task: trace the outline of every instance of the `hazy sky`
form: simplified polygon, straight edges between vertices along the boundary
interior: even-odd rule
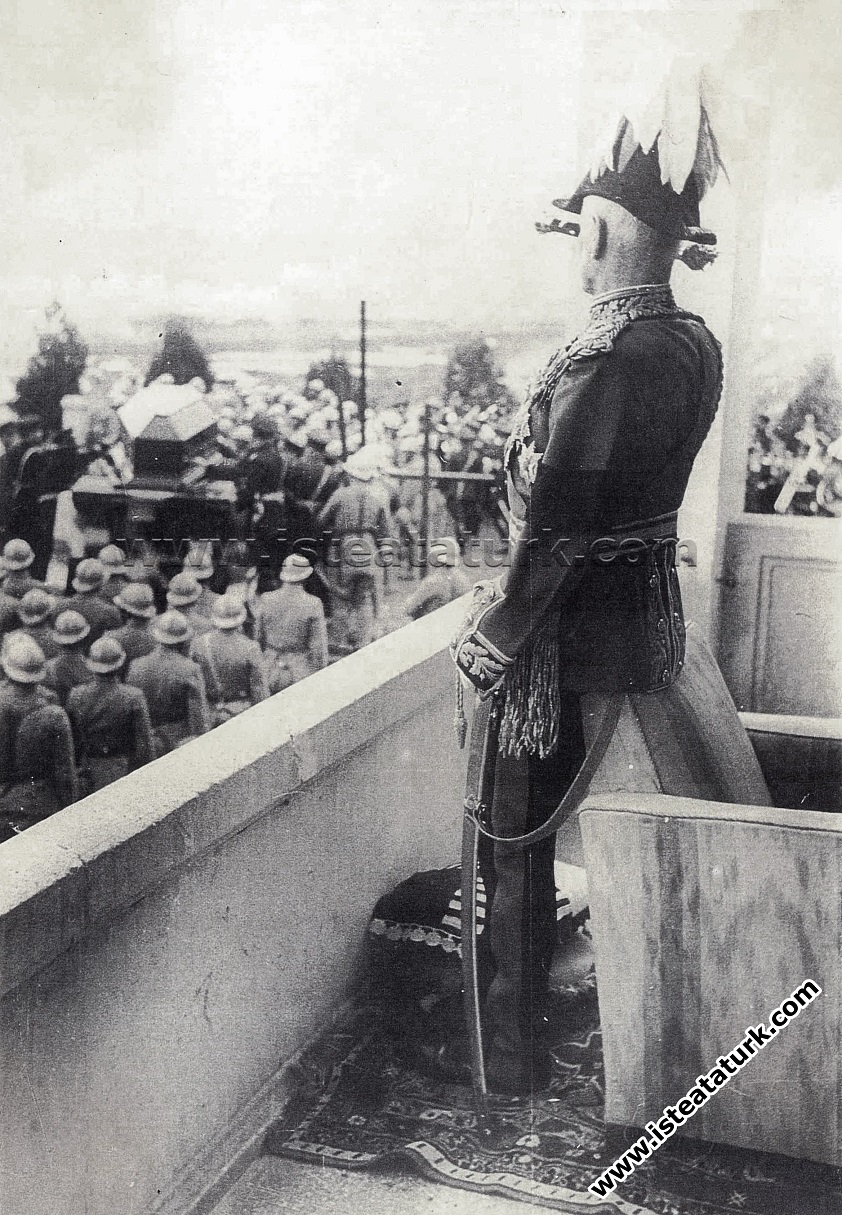
[[[132,313],[175,309],[228,315],[352,317],[362,295],[383,315],[494,323],[545,318],[566,299],[575,242],[536,235],[531,227],[552,197],[578,179],[580,96],[609,113],[613,101],[656,78],[676,50],[718,55],[741,36],[740,0],[667,0],[653,4],[563,3],[557,0],[96,0],[6,0],[0,20],[1,139],[6,203],[0,239],[0,304],[7,363],[38,307],[56,295],[83,326],[113,325]],[[833,48],[838,45],[838,0],[784,0],[799,39],[776,63],[811,119],[789,118],[800,140],[816,138],[809,121],[825,123],[817,154],[808,145],[806,179],[795,184],[821,208],[838,184],[838,153],[839,83]]]

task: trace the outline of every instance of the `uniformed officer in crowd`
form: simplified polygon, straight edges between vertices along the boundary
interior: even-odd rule
[[[378,480],[379,472],[376,454],[364,448],[351,455],[346,464],[347,482],[337,489],[318,516],[318,527],[323,534],[330,533],[332,538],[327,567],[333,609],[331,624],[337,649],[358,649],[373,639],[375,621],[381,611],[384,583],[384,569],[381,543],[396,537],[396,530],[389,507],[388,495]]]
[[[5,680],[0,686],[0,834],[5,840],[78,799],[79,787],[70,723],[67,715],[44,685],[47,669],[43,652],[31,638],[22,633],[5,638],[0,653],[0,664]]]
[[[38,587],[43,588],[44,584],[32,576],[31,570],[35,559],[35,553],[27,541],[19,538],[12,538],[5,544],[2,555],[2,568],[4,572],[2,588],[5,595],[20,600],[28,590]]]
[[[68,695],[67,711],[72,727],[82,796],[102,788],[153,759],[155,754],[150,717],[144,694],[141,689],[121,683],[121,672],[126,662],[126,652],[110,634],[94,642],[85,661],[92,676],[90,682],[74,687]]]
[[[170,610],[157,619],[150,629],[157,646],[149,655],[133,660],[128,669],[126,683],[140,689],[146,697],[158,755],[164,755],[212,728],[204,676],[201,667],[188,656],[193,634],[187,619],[178,610]]]
[[[314,573],[311,563],[301,554],[291,554],[282,564],[280,589],[259,596],[255,614],[255,638],[264,653],[269,692],[276,693],[328,664],[327,633],[323,605],[319,599],[305,590],[303,584]]]
[[[116,544],[110,544],[103,547],[97,554],[97,558],[104,568],[106,577],[98,593],[105,602],[111,604],[116,596],[120,594],[127,581],[128,569],[124,552]]]
[[[188,622],[194,635],[199,635],[212,629],[211,619],[197,608],[202,596],[202,587],[193,574],[182,572],[171,580],[167,593],[168,607],[181,613]]]
[[[213,560],[212,544],[208,543],[199,543],[190,546],[183,563],[183,572],[192,575],[200,585],[200,594],[194,605],[195,613],[211,619],[219,595],[210,589],[210,583],[215,579],[216,571]]]
[[[53,636],[52,622],[59,601],[43,590],[36,588],[27,592],[18,604],[19,631],[29,636],[39,645],[47,660],[56,656],[61,651]]]
[[[85,558],[78,566],[71,584],[75,594],[66,598],[64,609],[76,612],[86,620],[90,627],[89,645],[100,638],[106,631],[120,627],[121,619],[119,610],[110,602],[105,602],[101,595],[107,576],[106,569],[97,558]]]
[[[85,617],[75,610],[62,610],[56,618],[52,633],[53,642],[59,647],[59,653],[47,663],[46,684],[55,691],[61,705],[65,706],[72,687],[89,682],[92,676],[84,660],[90,641],[91,627]]]
[[[268,689],[262,651],[258,643],[246,637],[242,630],[247,618],[247,609],[239,596],[229,591],[217,601],[212,619],[213,630],[196,637],[191,646],[190,655],[202,668],[209,694],[213,724],[218,725],[268,697]]]
[[[120,611],[122,618],[121,626],[103,635],[112,639],[120,645],[127,657],[127,664],[152,652],[157,644],[150,631],[150,623],[156,616],[153,591],[148,583],[136,583],[128,582],[114,600],[114,604]]]

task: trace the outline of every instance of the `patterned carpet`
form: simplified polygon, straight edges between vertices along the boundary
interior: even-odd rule
[[[423,1065],[452,1030],[457,1005],[447,999],[432,1007],[383,1005],[360,1007],[341,1029],[325,1037],[301,1061],[297,1093],[266,1139],[264,1152],[350,1169],[403,1160],[448,1185],[495,1194],[560,1211],[612,1215],[838,1215],[842,1210],[842,1173],[816,1164],[685,1140],[672,1140],[607,1199],[596,1198],[587,1187],[627,1144],[607,1139],[603,1122],[602,1057],[595,986],[592,977],[559,993],[557,1023],[566,1027],[557,1034],[552,1084],[536,1106],[518,1099],[493,1100],[494,1135],[487,1141],[479,1134],[468,1088],[432,1079]]]

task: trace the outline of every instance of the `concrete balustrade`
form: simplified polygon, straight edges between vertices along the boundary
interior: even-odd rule
[[[287,1094],[281,1066],[324,1026],[347,995],[376,898],[410,873],[458,860],[465,755],[453,735],[453,668],[445,647],[466,609],[461,600],[296,685],[200,740],[84,800],[0,848],[2,1100],[0,1104],[0,1209],[6,1215],[119,1215],[189,1207],[200,1158],[208,1177],[269,1118]]]

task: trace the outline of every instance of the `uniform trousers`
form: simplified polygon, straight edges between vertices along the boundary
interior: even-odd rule
[[[485,997],[483,1024],[490,1047],[487,1059],[489,1084],[502,1090],[527,1088],[541,1050],[540,1027],[548,1002],[550,969],[557,940],[556,897],[554,874],[556,834],[526,848],[481,838],[479,864],[486,892],[486,931],[478,938],[480,972],[493,975]],[[490,827],[494,835],[519,836],[543,824],[557,807],[584,760],[585,748],[579,696],[562,694],[558,748],[550,757],[496,755]]]

